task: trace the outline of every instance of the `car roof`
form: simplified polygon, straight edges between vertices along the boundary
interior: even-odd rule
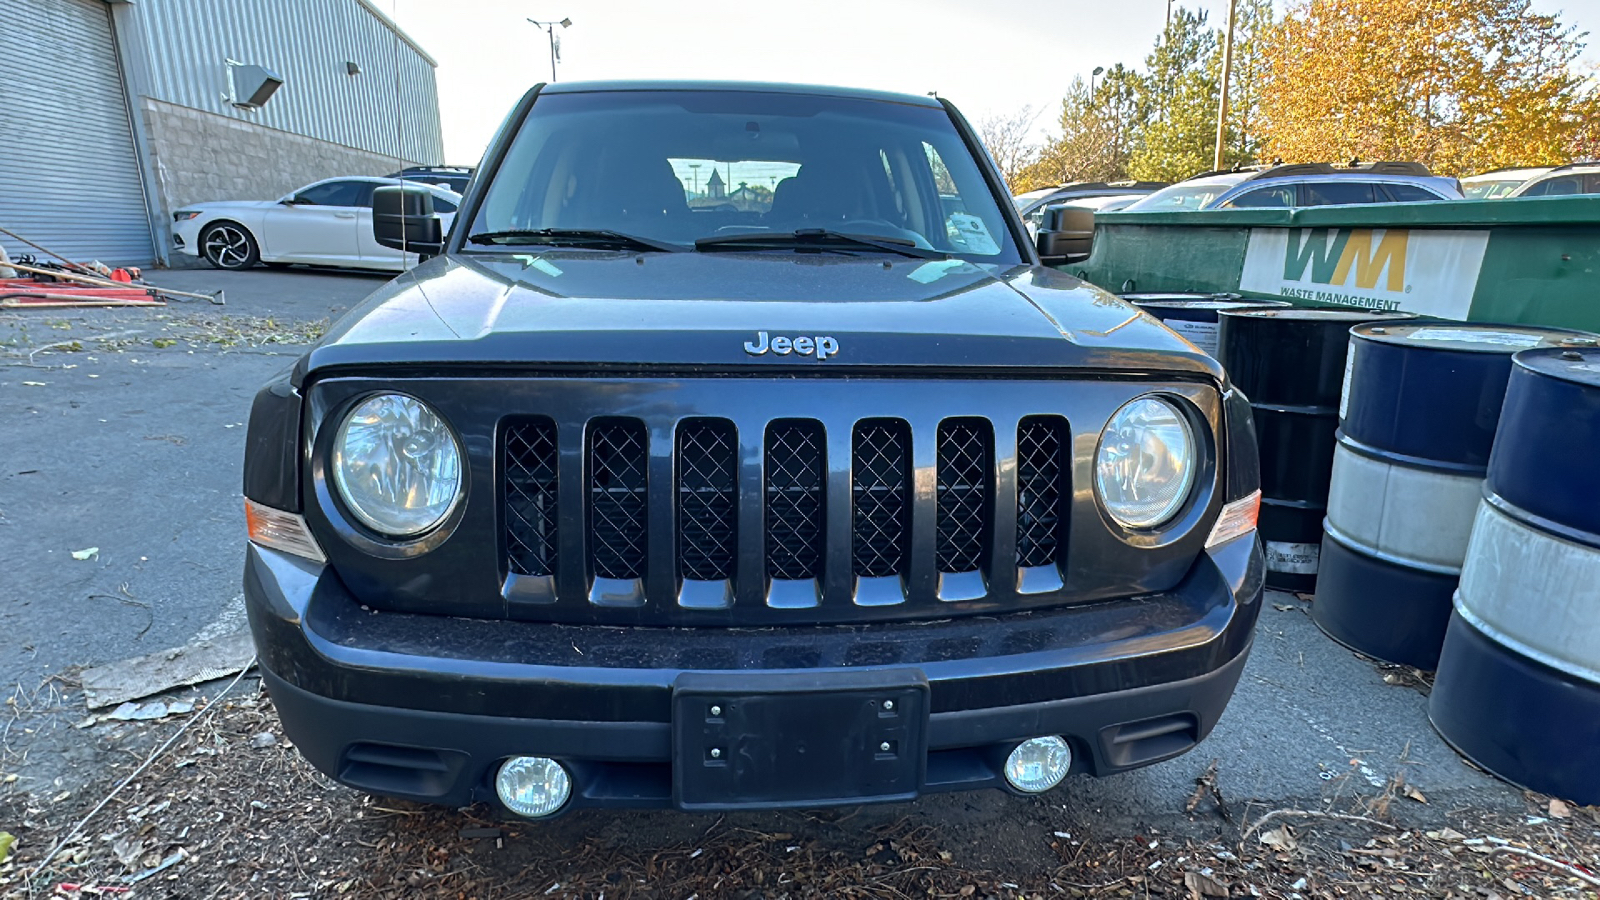
[[[1484,181],[1492,181],[1533,178],[1551,171],[1556,167],[1546,166],[1537,166],[1533,167],[1509,167],[1496,169],[1461,178],[1462,183],[1474,183]]]
[[[356,181],[389,185],[395,185],[400,182],[407,182],[412,187],[421,187],[436,193],[448,194],[453,199],[461,196],[458,192],[427,182],[412,182],[407,179],[390,176],[335,176],[310,183],[296,189],[295,193],[323,184],[338,181]]]
[[[578,81],[547,84],[541,88],[541,94],[638,91],[729,91],[822,96],[873,100],[939,108],[938,100],[929,96],[848,87],[789,83],[693,80],[612,80],[608,81]]]

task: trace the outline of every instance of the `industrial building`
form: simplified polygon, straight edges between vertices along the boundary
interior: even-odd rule
[[[369,0],[0,0],[0,225],[71,257],[125,265],[167,260],[172,212],[185,204],[211,200],[274,199],[310,181],[337,175],[386,175],[406,165],[443,163],[434,60]],[[29,249],[0,235],[0,243],[14,256]]]

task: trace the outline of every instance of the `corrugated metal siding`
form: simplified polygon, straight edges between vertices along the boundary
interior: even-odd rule
[[[142,45],[149,83],[139,85],[139,93],[165,101],[351,147],[431,164],[444,162],[434,65],[357,0],[141,0],[123,12]],[[228,102],[228,60],[264,66],[280,75],[286,82],[261,109],[239,110]],[[358,64],[361,74],[347,75],[346,61]]]
[[[0,225],[75,259],[98,258],[109,263],[144,264],[154,257],[108,10],[100,0],[0,0]],[[10,254],[34,251],[0,236]]]

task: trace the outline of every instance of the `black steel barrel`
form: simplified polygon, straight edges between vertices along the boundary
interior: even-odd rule
[[[1511,782],[1586,805],[1600,804],[1600,349],[1539,348],[1516,353],[1492,454],[1430,700],[1429,715],[1440,734],[1469,759]]]
[[[1534,326],[1404,322],[1363,324],[1352,328],[1317,584],[1313,619],[1326,634],[1348,647],[1378,659],[1430,670],[1437,664],[1486,471],[1515,351],[1541,346],[1596,346],[1595,334]]]
[[[1289,307],[1289,303],[1282,301],[1263,301],[1245,300],[1234,294],[1170,293],[1137,293],[1121,295],[1123,299],[1133,303],[1163,322],[1167,327],[1213,357],[1217,356],[1218,315],[1221,310]]]
[[[1409,314],[1336,309],[1287,308],[1220,311],[1218,357],[1234,385],[1251,399],[1259,445],[1262,499],[1259,527],[1267,558],[1267,586],[1279,589],[1306,592],[1315,589],[1325,507],[1331,473],[1350,327],[1366,322],[1415,318]]]

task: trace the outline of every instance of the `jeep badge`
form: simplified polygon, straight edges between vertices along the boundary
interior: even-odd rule
[[[836,339],[830,336],[801,337],[769,336],[766,331],[758,331],[756,340],[744,343],[743,347],[748,354],[755,356],[764,355],[770,350],[774,355],[787,355],[792,352],[801,355],[814,355],[820,361],[838,353],[839,347]]]

